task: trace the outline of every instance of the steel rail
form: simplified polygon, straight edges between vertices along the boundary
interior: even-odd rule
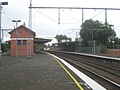
[[[99,77],[112,84],[120,88],[120,84],[117,83],[99,74],[87,68],[82,65],[81,66],[78,62],[77,64],[78,61],[76,61],[72,62],[74,61],[69,59],[68,61],[67,59],[63,57],[63,59],[70,63],[75,65],[76,66],[80,67],[93,74]],[[76,63],[75,64],[75,62],[76,62]]]
[[[63,53],[64,55],[62,56],[62,54],[61,54],[62,52],[59,52],[59,53],[52,53],[60,57],[61,56],[61,58],[63,58],[64,60],[67,60],[67,62],[71,63],[79,67],[84,67],[88,71],[91,72],[93,74],[97,75],[99,77],[119,88],[120,88],[120,84],[113,81],[101,75],[99,75],[99,74],[89,69],[88,69],[85,67],[81,65],[79,65],[78,61],[75,61],[75,60],[73,61],[73,60],[72,61],[70,57],[66,57],[67,55],[65,55],[65,53]],[[61,53],[59,54],[59,53]],[[75,62],[77,62],[75,63]],[[68,54],[68,53],[67,53]],[[70,53],[69,54],[70,54]],[[73,63],[74,62],[74,63]]]

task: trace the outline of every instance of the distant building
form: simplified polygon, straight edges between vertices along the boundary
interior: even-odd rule
[[[17,56],[17,57],[21,56],[34,55],[34,44],[35,36],[35,32],[34,32],[23,25],[20,26],[16,28],[10,32],[8,33],[12,36],[10,37],[11,39],[11,45],[10,50],[11,48],[10,55],[13,56]]]

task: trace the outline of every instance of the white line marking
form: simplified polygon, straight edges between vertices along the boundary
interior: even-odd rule
[[[70,69],[79,77],[85,82],[94,90],[108,90],[102,86],[89,77],[88,76],[81,72],[77,69],[62,59],[52,54],[49,54],[48,52],[48,54],[53,56],[59,60],[63,63]]]

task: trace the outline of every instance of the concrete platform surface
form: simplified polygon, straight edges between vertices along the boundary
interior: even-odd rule
[[[2,67],[0,67],[0,90],[80,90],[74,82],[69,76],[57,62],[50,56],[46,54],[36,54],[36,55],[31,58],[33,59],[20,58],[16,59],[15,57],[12,57],[4,55],[2,57]]]

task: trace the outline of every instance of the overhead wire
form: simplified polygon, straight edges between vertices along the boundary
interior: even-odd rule
[[[80,22],[78,19],[71,15],[65,12],[65,14],[71,17],[78,22]],[[64,10],[63,11],[64,13]]]
[[[11,21],[11,20],[8,16],[4,11],[3,9],[2,11],[5,16],[6,16],[9,21]]]
[[[11,22],[12,19],[5,12],[4,10],[2,10],[3,14],[6,16],[7,19]],[[8,24],[6,24],[10,26],[12,25],[12,23]],[[11,24],[11,25],[10,25]]]
[[[58,23],[58,22],[47,15],[42,12],[38,10],[36,10],[36,11],[45,16],[51,20],[57,23]],[[78,22],[80,22],[77,18],[73,17],[73,16],[66,13],[66,15],[67,15],[71,17]],[[60,23],[63,24],[79,24],[77,23]]]
[[[120,15],[116,17],[109,21],[110,22],[112,22],[119,18],[120,18]]]
[[[47,15],[38,10],[36,10],[36,11],[45,16],[51,20],[57,23],[58,23],[58,22]]]
[[[93,18],[94,18],[101,14],[103,11],[100,12],[92,17]]]
[[[2,34],[2,41],[4,41],[4,32],[8,32],[6,33],[8,37],[8,34],[11,29],[10,30],[8,29],[9,30],[3,29],[2,32],[3,36]],[[6,14],[4,10],[2,10],[3,13],[8,20],[8,21],[12,21],[11,20],[7,14]],[[9,25],[11,24],[6,24],[10,26],[13,24]]]

